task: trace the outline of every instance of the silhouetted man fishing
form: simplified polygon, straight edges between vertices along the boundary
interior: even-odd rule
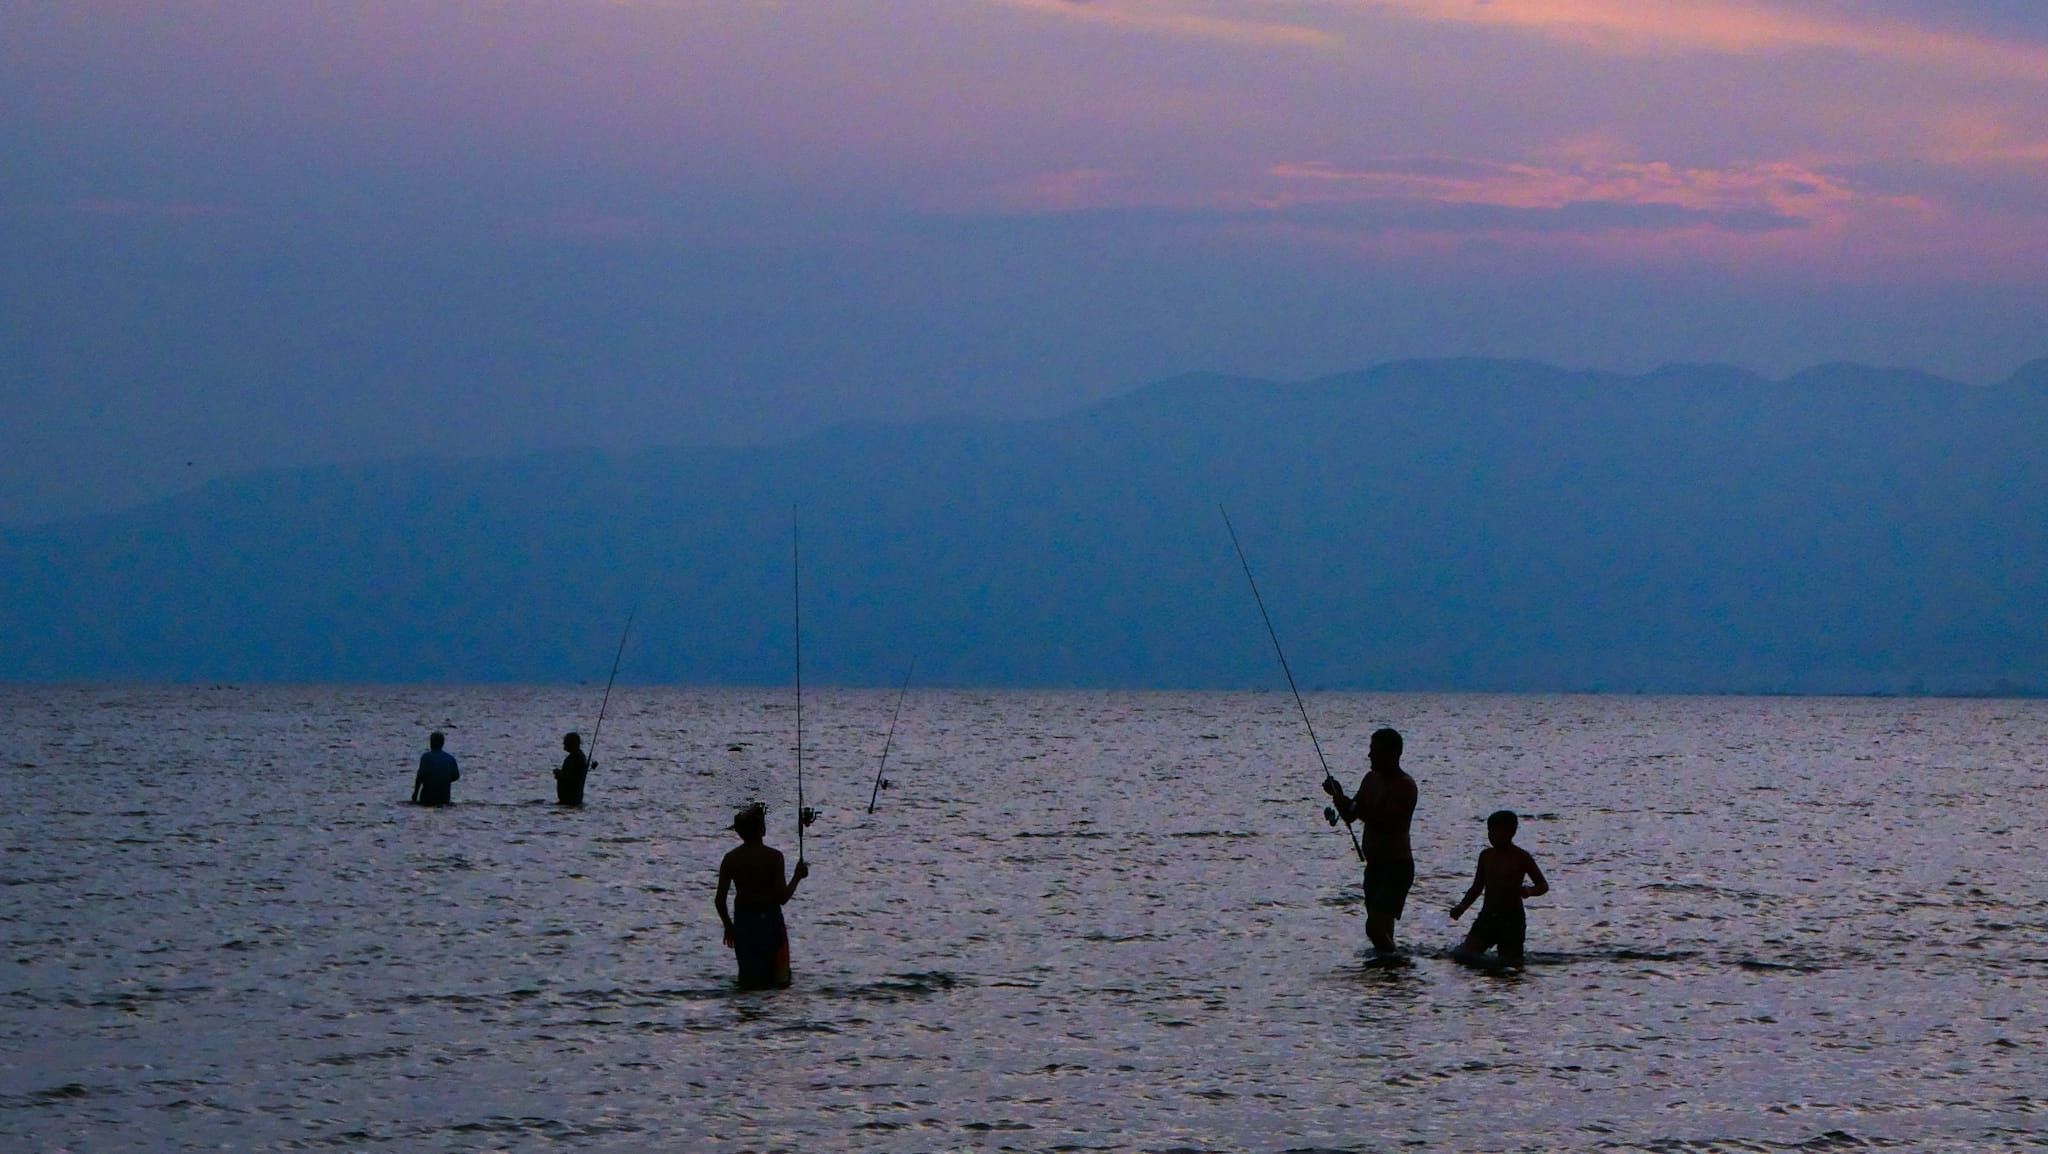
[[[1369,770],[1363,777],[1355,797],[1347,797],[1335,777],[1326,777],[1323,784],[1343,821],[1361,823],[1367,932],[1377,954],[1384,957],[1395,953],[1394,924],[1401,915],[1415,874],[1409,831],[1418,796],[1416,783],[1399,766],[1403,745],[1401,735],[1391,727],[1374,731],[1369,744]]]
[[[564,735],[562,743],[566,756],[554,775],[557,784],[558,804],[568,806],[579,806],[583,804],[585,782],[589,771],[595,764],[588,761],[582,751],[580,734],[572,731]]]
[[[433,806],[449,805],[452,801],[451,786],[461,776],[456,759],[442,748],[446,739],[442,732],[436,731],[430,734],[429,750],[421,754],[411,799],[414,803]]]
[[[725,854],[720,867],[715,901],[724,929],[724,943],[735,951],[739,985],[746,989],[781,988],[791,984],[789,945],[780,907],[793,897],[800,882],[809,875],[808,864],[801,859],[785,884],[783,854],[764,843],[766,826],[764,806],[757,804],[737,812],[731,827],[744,843]],[[728,892],[733,894],[732,909],[728,911]]]

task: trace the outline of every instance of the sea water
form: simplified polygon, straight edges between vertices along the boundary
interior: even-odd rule
[[[894,693],[827,690],[805,699],[808,880],[788,908],[796,982],[789,991],[736,993],[711,896],[733,809],[756,798],[770,804],[770,841],[796,858],[794,704],[788,690],[618,689],[581,811],[551,805],[562,731],[591,729],[594,688],[18,688],[0,691],[0,747],[9,786],[0,831],[0,1150],[1530,1150],[2007,1149],[2048,1145],[2048,861],[2042,847],[2048,701],[1316,695],[1307,704],[1337,776],[1355,787],[1371,729],[1400,727],[1419,792],[1416,884],[1400,927],[1406,964],[1371,964],[1350,841],[1324,823],[1316,753],[1284,694],[911,692],[875,813],[865,812]],[[1512,808],[1553,890],[1530,905],[1526,971],[1468,969],[1445,955],[1466,924],[1449,920],[1496,808]],[[437,727],[463,767],[450,809],[406,806],[416,755]]]

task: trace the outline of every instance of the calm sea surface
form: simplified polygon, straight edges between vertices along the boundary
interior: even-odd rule
[[[1340,777],[1355,784],[1372,728],[1399,726],[1420,788],[1417,883],[1400,930],[1408,965],[1369,966],[1350,843],[1323,823],[1315,756],[1285,695],[912,692],[878,813],[863,812],[894,694],[829,690],[806,700],[810,879],[788,909],[797,979],[791,991],[736,994],[710,895],[733,808],[757,796],[771,803],[771,842],[794,851],[792,721],[788,692],[621,688],[606,721],[584,811],[548,805],[561,731],[590,728],[595,690],[313,687],[0,689],[0,744],[9,787],[0,830],[0,1149],[12,1150],[1449,1150],[2007,1149],[2048,1147],[2048,702],[1323,695],[1308,702]],[[1463,927],[1448,921],[1496,807],[1513,807],[1554,891],[1530,905],[1531,966],[1521,975],[1473,971],[1443,955]],[[463,765],[453,808],[402,805],[427,730],[438,726]]]

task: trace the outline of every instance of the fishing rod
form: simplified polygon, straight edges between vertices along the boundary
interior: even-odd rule
[[[805,803],[803,784],[803,726],[801,668],[801,595],[800,542],[798,530],[797,509],[792,505],[793,604],[796,713],[796,765],[798,804],[799,866],[805,863],[804,844],[804,828],[815,821],[816,815]]]
[[[892,716],[891,723],[879,763],[874,786],[871,792],[871,800],[867,811],[871,816],[875,810],[880,789],[888,787],[890,783],[882,776],[884,771],[903,703],[916,666],[917,661],[914,656],[901,687]]]
[[[1253,576],[1245,553],[1223,506],[1219,504],[1219,511],[1222,515],[1274,647],[1278,658],[1319,761],[1325,772],[1326,781],[1334,780],[1285,656],[1278,637]],[[1364,860],[1363,849],[1356,832],[1347,820],[1345,827],[1360,861]],[[1325,818],[1334,826],[1336,822],[1335,808],[1325,807]]]
[[[595,755],[609,696],[616,678],[631,625],[637,614],[637,603],[629,613],[615,654],[615,658],[602,700],[600,710],[586,757],[586,765],[595,767]]]

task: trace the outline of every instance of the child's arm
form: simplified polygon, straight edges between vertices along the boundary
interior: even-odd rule
[[[1533,884],[1522,886],[1520,890],[1522,897],[1527,898],[1542,896],[1549,891],[1548,883],[1532,855],[1524,851],[1523,855],[1525,872]]]
[[[1450,915],[1455,921],[1480,896],[1484,889],[1485,859],[1486,851],[1482,851],[1471,886],[1461,900],[1451,908]]]

